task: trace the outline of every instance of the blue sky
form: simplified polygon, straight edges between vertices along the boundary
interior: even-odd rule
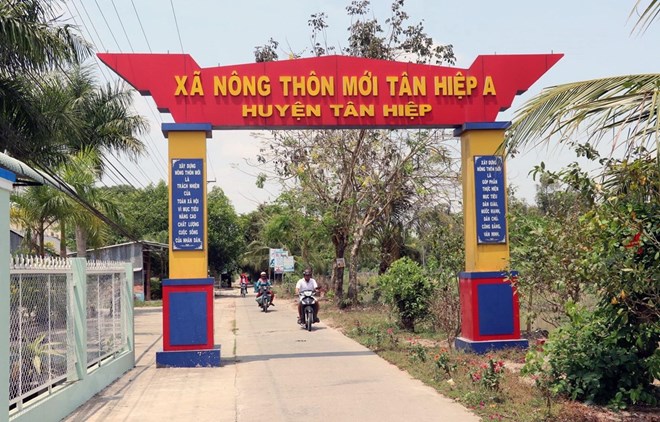
[[[636,0],[565,0],[543,1],[515,0],[481,1],[407,0],[405,8],[411,24],[423,21],[426,31],[439,44],[453,43],[458,67],[468,67],[478,54],[564,53],[565,57],[526,93],[515,100],[511,109],[500,114],[498,120],[510,120],[515,110],[545,86],[616,75],[660,72],[660,24],[656,24],[643,34],[631,33],[635,18],[627,19]],[[280,42],[280,59],[286,59],[288,50],[307,56],[311,44],[307,22],[312,13],[325,12],[328,24],[327,43],[338,48],[346,44],[346,29],[350,23],[344,10],[349,1],[293,0],[224,1],[212,0],[124,0],[98,1],[68,0],[63,13],[72,15],[86,38],[91,38],[99,51],[128,52],[187,52],[203,67],[253,62],[253,48],[265,44],[270,37]],[[261,144],[247,131],[216,131],[208,143],[208,178],[223,189],[240,213],[252,211],[259,203],[275,199],[278,187],[274,184],[260,190],[254,186],[256,170],[249,167],[244,160],[253,160]],[[123,163],[116,165],[138,187],[165,177],[167,146],[160,131],[160,123],[172,121],[167,115],[159,115],[150,99],[135,98],[136,110],[151,120],[152,132],[144,138],[150,153],[139,166]],[[566,151],[550,145],[525,152],[508,163],[508,181],[517,187],[519,195],[531,202],[534,196],[534,183],[527,172],[542,160],[553,169],[574,160]],[[389,14],[389,1],[373,0],[372,11],[383,23]],[[104,68],[100,72],[102,81],[116,76]],[[118,182],[116,177],[105,181],[109,185]]]

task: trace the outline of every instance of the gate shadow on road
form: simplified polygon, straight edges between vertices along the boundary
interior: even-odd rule
[[[297,353],[273,354],[256,355],[236,356],[231,359],[224,359],[221,366],[228,366],[236,364],[253,362],[258,361],[264,361],[280,359],[320,358],[327,357],[345,357],[368,356],[374,356],[373,352],[367,350],[363,351],[354,351],[332,352]]]

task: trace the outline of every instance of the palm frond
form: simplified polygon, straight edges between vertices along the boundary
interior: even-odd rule
[[[545,142],[556,135],[560,142],[566,142],[584,133],[595,146],[611,130],[620,132],[625,129],[631,130],[625,137],[628,144],[646,144],[657,141],[660,134],[658,115],[660,111],[660,74],[645,74],[612,77],[571,83],[548,88],[526,103],[515,115],[512,125],[507,134],[507,147],[509,151],[533,144]]]
[[[660,16],[660,2],[657,0],[651,0],[648,5],[644,9],[639,16],[635,25],[633,28],[632,32],[638,31],[639,33],[646,31],[653,21]],[[638,12],[639,7],[643,0],[637,0],[635,5],[629,16],[629,18]]]

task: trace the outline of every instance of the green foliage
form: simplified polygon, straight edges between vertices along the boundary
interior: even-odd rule
[[[575,189],[571,188],[561,191],[563,186],[547,174],[543,173],[540,186],[537,190],[537,200],[538,208],[531,208],[514,200],[509,208],[509,233],[511,241],[511,267],[519,272],[518,285],[522,313],[526,321],[526,330],[530,331],[534,322],[539,319],[553,326],[558,326],[567,319],[562,305],[568,301],[580,302],[586,294],[594,293],[588,280],[599,275],[597,265],[593,258],[591,247],[597,234],[586,230],[586,224],[581,217],[589,208],[589,201],[585,201]]]
[[[412,338],[414,339],[410,339],[406,349],[407,349],[407,354],[410,361],[414,363],[421,363],[426,362],[428,358],[428,354],[426,348],[423,344],[416,339]]]
[[[572,248],[575,258],[565,257],[560,262],[578,258],[578,265],[571,268],[577,277],[592,286],[597,299],[596,310],[588,311],[571,303],[567,308],[570,319],[566,325],[552,333],[543,351],[529,356],[526,370],[536,377],[538,385],[546,395],[561,394],[574,399],[606,404],[618,408],[637,403],[656,404],[659,398],[653,394],[652,380],[660,375],[660,353],[657,346],[660,339],[660,293],[657,281],[660,277],[660,173],[654,152],[640,147],[624,159],[607,158],[599,161],[604,165],[600,183],[596,183],[575,166],[553,173],[542,168],[544,175],[562,182],[586,204],[592,204],[574,217],[545,216],[543,231],[534,237],[538,243],[573,240],[578,247]],[[531,256],[536,262],[536,274],[546,272],[542,258]],[[575,221],[575,230],[567,229],[569,220]],[[590,150],[589,155],[597,159],[597,152]],[[557,227],[550,232],[548,221]],[[548,256],[555,259],[560,255],[554,252]],[[581,151],[585,149],[583,145],[576,148]]]
[[[140,240],[148,240],[167,244],[168,220],[168,187],[163,180],[157,184],[150,184],[143,188],[136,188],[125,185],[104,188],[117,204],[121,204],[121,212],[126,230]],[[111,243],[120,243],[130,240],[120,233],[114,233]]]
[[[400,323],[403,328],[414,331],[416,322],[428,317],[429,311],[429,298],[433,296],[434,290],[434,285],[418,264],[405,256],[394,262],[385,274],[379,276],[378,281],[384,301],[397,311]]]
[[[479,368],[475,368],[470,371],[469,375],[473,383],[478,384],[485,388],[496,392],[500,392],[500,383],[504,376],[504,362],[500,360],[496,360],[490,355],[486,363],[481,364]]]
[[[153,300],[157,300],[162,299],[162,282],[160,279],[152,277],[149,281],[150,285],[150,291],[151,299]]]
[[[239,269],[239,259],[244,247],[244,239],[241,226],[237,215],[229,200],[220,188],[215,187],[207,194],[208,222],[208,241],[209,247],[208,258],[209,266],[215,274],[224,272],[231,273]]]
[[[448,349],[443,349],[434,357],[434,361],[436,372],[436,377],[439,379],[441,375],[446,375],[450,380],[452,376],[452,372],[456,370],[457,364],[452,360],[451,355]]]
[[[31,162],[50,163],[54,155],[60,155],[60,142],[53,136],[50,116],[38,107],[38,90],[35,83],[41,81],[44,73],[68,64],[82,61],[91,51],[88,44],[80,37],[73,25],[64,22],[61,15],[61,6],[57,1],[43,0],[1,0],[0,5],[0,126],[2,130],[0,137],[0,150],[22,161]]]
[[[590,312],[573,305],[569,306],[570,323],[553,332],[542,351],[530,353],[525,371],[541,377],[542,382],[546,383],[552,393],[565,395],[571,398],[601,404],[607,403],[618,408],[637,403],[656,404],[658,399],[653,393],[652,379],[660,374],[660,353],[657,349],[657,343],[660,338],[660,327],[656,324],[634,325],[625,320],[620,306],[608,304],[601,307],[595,312]]]

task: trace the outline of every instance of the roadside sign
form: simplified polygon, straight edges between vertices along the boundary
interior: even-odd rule
[[[283,257],[283,272],[294,272],[295,262],[294,257],[292,256],[285,256],[287,257]]]

